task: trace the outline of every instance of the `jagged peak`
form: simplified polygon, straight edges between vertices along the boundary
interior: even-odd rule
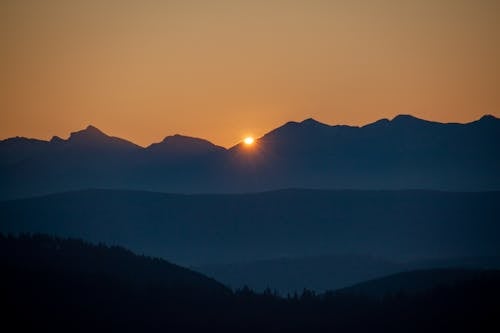
[[[101,131],[96,127],[92,125],[89,124],[86,128],[85,130],[88,131],[93,132],[97,132],[102,133],[102,131]]]
[[[89,139],[106,138],[110,137],[104,133],[96,127],[91,125],[88,125],[85,129],[71,133],[69,139],[67,140],[73,141],[71,140]]]
[[[307,118],[301,122],[301,124],[311,126],[311,125],[318,126],[316,125],[323,126],[328,126],[328,125],[318,121],[313,118]]]
[[[107,135],[96,127],[89,124],[85,129],[76,132],[72,132],[70,136],[66,142],[77,145],[82,146],[92,146],[105,148],[104,147],[110,144],[114,146],[120,146],[123,148],[133,148],[137,149],[139,146],[127,140],[112,136]]]
[[[290,127],[300,127],[305,125],[306,126],[330,126],[326,124],[318,121],[313,118],[308,118],[299,122],[295,121],[289,121],[276,129]]]
[[[50,141],[50,143],[58,143],[65,142],[65,140],[58,136],[53,136]]]
[[[39,139],[34,138],[30,138],[21,136],[14,136],[16,137],[5,138],[7,139],[0,140],[1,143],[46,143],[47,141]]]

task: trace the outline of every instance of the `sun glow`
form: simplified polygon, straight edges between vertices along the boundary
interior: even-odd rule
[[[247,137],[242,141],[247,145],[252,145],[254,142],[254,138],[252,137]]]

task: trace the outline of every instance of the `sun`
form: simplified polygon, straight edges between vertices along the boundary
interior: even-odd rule
[[[254,142],[255,141],[253,137],[247,137],[242,141],[247,145],[252,145]]]

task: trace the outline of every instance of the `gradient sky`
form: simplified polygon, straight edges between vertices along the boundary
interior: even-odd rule
[[[230,0],[139,0],[84,0],[0,0],[0,139],[17,135],[47,139],[54,135],[65,136],[92,123],[109,134],[126,138],[142,145],[160,141],[165,136],[177,133],[206,138],[219,145],[231,146],[247,135],[259,136],[285,122],[313,117],[325,123],[359,125],[403,113],[431,120],[467,122],[486,114],[500,114],[500,0],[373,0],[327,0],[252,1]]]

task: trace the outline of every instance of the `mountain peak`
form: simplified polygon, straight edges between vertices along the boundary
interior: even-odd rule
[[[92,125],[88,125],[85,130],[85,131],[90,132],[99,133],[103,134],[103,132],[101,131],[96,127]]]
[[[308,118],[304,120],[300,123],[307,125],[326,125],[318,121],[313,118]]]
[[[179,145],[191,145],[193,144],[211,146],[215,146],[214,144],[207,140],[203,139],[179,134],[175,134],[175,135],[166,136],[162,141],[162,143],[172,144]]]
[[[407,114],[400,114],[396,116],[392,119],[392,122],[401,122],[418,121],[422,121],[422,120],[411,115]]]
[[[479,121],[483,122],[496,121],[500,120],[500,118],[498,118],[490,114],[486,114],[482,116],[479,120]]]
[[[58,136],[53,136],[50,141],[50,143],[60,143],[65,142],[65,140]]]
[[[110,136],[106,134],[94,126],[90,125],[84,129],[76,132],[72,132],[70,136],[66,141],[70,143],[75,144],[78,146],[89,146],[97,148],[110,148],[112,147],[120,149],[136,149],[139,147],[133,143],[123,139],[116,137]]]
[[[151,144],[147,149],[151,151],[160,151],[164,153],[187,154],[197,154],[211,152],[225,149],[214,144],[209,141],[204,139],[181,135],[179,134],[169,136],[165,137],[161,142],[157,143]]]
[[[443,124],[435,122],[422,119],[416,117],[411,115],[405,114],[400,114],[393,118],[390,122],[391,124],[401,126],[414,126],[434,124]]]
[[[84,129],[76,132],[72,132],[70,136],[69,140],[74,141],[89,140],[93,140],[101,138],[108,138],[108,136],[107,135],[97,128],[91,125],[89,125]]]
[[[306,126],[310,128],[323,128],[330,127],[330,126],[324,123],[318,121],[313,118],[307,118],[300,123],[301,125]]]

